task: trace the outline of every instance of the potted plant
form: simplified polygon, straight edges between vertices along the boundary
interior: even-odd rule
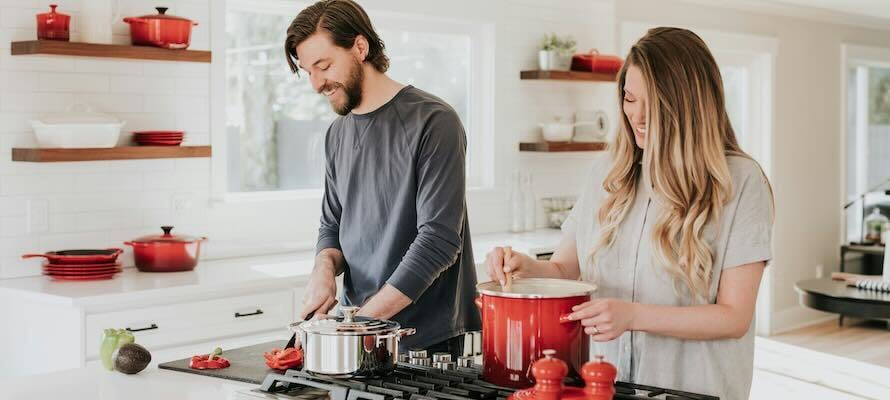
[[[555,33],[551,33],[542,39],[538,60],[540,70],[569,70],[571,65],[571,59],[575,50],[576,42],[571,36],[559,37]]]

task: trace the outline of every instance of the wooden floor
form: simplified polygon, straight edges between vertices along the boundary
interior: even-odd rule
[[[890,330],[884,321],[864,321],[856,319],[848,318],[844,322],[844,326],[838,326],[837,320],[831,321],[776,335],[770,336],[769,339],[776,341],[801,347],[816,351],[843,357],[879,366],[890,368]]]

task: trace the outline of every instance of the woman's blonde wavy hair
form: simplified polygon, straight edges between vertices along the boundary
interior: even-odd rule
[[[620,72],[617,86],[619,109],[623,109],[624,86],[628,66],[638,67],[647,86],[647,139],[645,151],[635,145],[632,126],[623,112],[619,132],[611,149],[614,164],[602,183],[607,195],[597,214],[601,235],[590,256],[595,262],[597,251],[613,244],[619,226],[629,212],[645,167],[651,179],[655,201],[661,206],[652,233],[657,254],[675,277],[675,287],[679,290],[686,286],[697,301],[704,301],[708,296],[714,264],[714,253],[703,234],[709,222],[718,221],[725,205],[732,197],[732,182],[727,160],[727,155],[738,155],[751,158],[740,149],[726,110],[721,75],[712,54],[701,38],[689,30],[677,28],[659,27],[650,30],[632,47]]]

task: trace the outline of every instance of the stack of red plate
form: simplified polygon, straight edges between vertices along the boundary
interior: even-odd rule
[[[43,274],[51,277],[56,280],[91,280],[110,279],[117,273],[121,271],[121,266],[116,260],[122,249],[85,250],[69,250],[50,252],[43,254],[26,254],[22,258],[41,257],[46,258],[48,262],[43,265]]]
[[[147,146],[179,146],[182,142],[184,138],[184,132],[180,131],[140,131],[133,133],[133,139],[138,145]]]

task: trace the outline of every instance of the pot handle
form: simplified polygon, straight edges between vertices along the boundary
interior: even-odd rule
[[[147,22],[145,19],[133,17],[125,17],[124,19],[123,17],[123,22],[128,23],[145,23]]]
[[[475,305],[480,309],[480,312],[483,308],[483,301],[481,296],[477,296],[474,300]]]
[[[22,259],[26,259],[31,258],[40,257],[49,259],[49,255],[48,257],[46,254],[25,254],[21,256]]]
[[[145,243],[128,241],[126,241],[122,243],[125,245],[130,246],[131,246],[135,248],[138,247],[145,246]]]
[[[383,338],[381,339],[414,335],[416,332],[416,328],[402,328],[394,332],[384,335],[379,335],[378,338]]]

